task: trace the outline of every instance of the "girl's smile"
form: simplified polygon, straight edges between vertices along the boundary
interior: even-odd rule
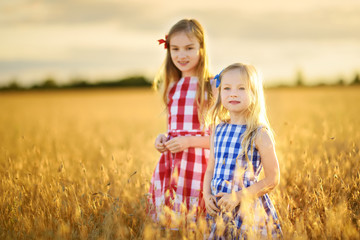
[[[178,61],[178,62],[181,66],[185,66],[190,62],[188,61]]]
[[[242,103],[239,101],[232,100],[230,101],[229,102],[229,103],[234,105]]]

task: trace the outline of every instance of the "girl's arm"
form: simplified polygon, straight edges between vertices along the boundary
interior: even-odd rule
[[[165,147],[173,153],[181,152],[182,151],[186,149],[191,147],[198,148],[205,148],[209,149],[210,147],[210,137],[208,136],[179,136],[181,137],[177,137],[173,138],[165,143]]]
[[[276,154],[274,144],[268,133],[266,129],[261,129],[255,141],[256,147],[258,149],[261,159],[264,171],[265,178],[247,188],[246,189],[248,194],[252,197],[256,198],[261,196],[269,192],[273,189],[279,184],[280,180],[280,174],[279,165]]]
[[[267,131],[262,128],[255,140],[255,145],[259,152],[261,159],[264,171],[265,177],[260,181],[255,183],[249,187],[237,192],[235,196],[231,194],[224,193],[220,193],[216,196],[222,198],[218,201],[218,205],[225,208],[226,210],[231,211],[238,205],[241,203],[241,199],[248,198],[256,198],[261,196],[269,192],[279,184],[280,180],[280,173],[279,166],[275,150],[274,144]]]
[[[207,167],[204,178],[203,189],[203,197],[205,202],[205,206],[207,211],[210,215],[214,216],[219,210],[216,205],[216,199],[214,195],[212,195],[211,190],[211,181],[213,177],[214,167],[215,163],[214,158],[213,137],[214,136],[211,136],[210,151],[210,155],[207,163]]]

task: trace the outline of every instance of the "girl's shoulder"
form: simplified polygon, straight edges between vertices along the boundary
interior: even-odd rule
[[[215,129],[221,128],[222,127],[228,124],[227,122],[223,121],[222,121],[216,125]]]
[[[212,127],[212,134],[213,132],[216,136],[216,132],[217,134],[225,124],[223,123],[225,122],[221,122],[215,125],[212,125],[211,129]]]
[[[215,86],[216,84],[215,85],[215,80],[214,76],[210,76],[209,79],[209,83],[211,86]]]
[[[269,129],[265,126],[260,126],[257,128],[257,132],[255,136],[255,143],[256,147],[267,147],[265,148],[273,147],[274,143],[273,135],[272,134],[270,129]]]

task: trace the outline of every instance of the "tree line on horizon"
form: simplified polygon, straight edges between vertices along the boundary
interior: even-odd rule
[[[358,73],[356,73],[352,81],[348,84],[346,84],[344,78],[340,77],[335,83],[325,84],[327,83],[319,83],[313,86],[336,86],[353,85],[360,85],[360,77]],[[295,86],[307,86],[304,82],[304,78],[302,73],[300,70],[297,74],[296,78],[296,82]]]
[[[59,84],[54,78],[50,77],[45,79],[40,83],[34,84],[29,87],[25,87],[21,85],[15,80],[11,81],[8,85],[2,86],[0,87],[0,91],[15,90],[43,90],[66,89],[80,89],[103,88],[144,88],[148,88],[152,87],[152,81],[147,78],[143,76],[132,76],[121,79],[115,80],[107,80],[95,82],[90,82],[83,79],[76,79],[70,82],[71,83]],[[323,83],[319,83],[311,86],[333,86],[356,85],[360,85],[360,77],[358,73],[356,73],[352,81],[348,84],[346,84],[344,79],[340,77],[337,82],[329,84]],[[300,70],[297,74],[295,84],[283,84],[272,86],[270,88],[283,87],[311,87],[305,83],[303,75]]]
[[[95,82],[90,82],[84,79],[75,79],[69,83],[59,84],[54,78],[50,77],[44,79],[41,83],[33,84],[32,86],[28,87],[21,86],[16,80],[11,81],[8,85],[1,87],[0,86],[0,90],[43,90],[66,89],[79,89],[102,88],[109,88],[132,87],[152,87],[152,82],[144,76],[132,76],[121,79],[115,80],[106,80]]]

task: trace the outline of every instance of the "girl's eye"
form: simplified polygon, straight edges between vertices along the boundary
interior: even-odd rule
[[[226,90],[230,90],[230,88],[229,87],[225,87],[222,89]]]
[[[195,49],[193,47],[189,47],[188,50],[190,50]]]
[[[173,48],[170,50],[175,51],[179,50],[177,49],[179,48]]]
[[[238,89],[242,90],[245,90],[245,87],[241,87]]]

